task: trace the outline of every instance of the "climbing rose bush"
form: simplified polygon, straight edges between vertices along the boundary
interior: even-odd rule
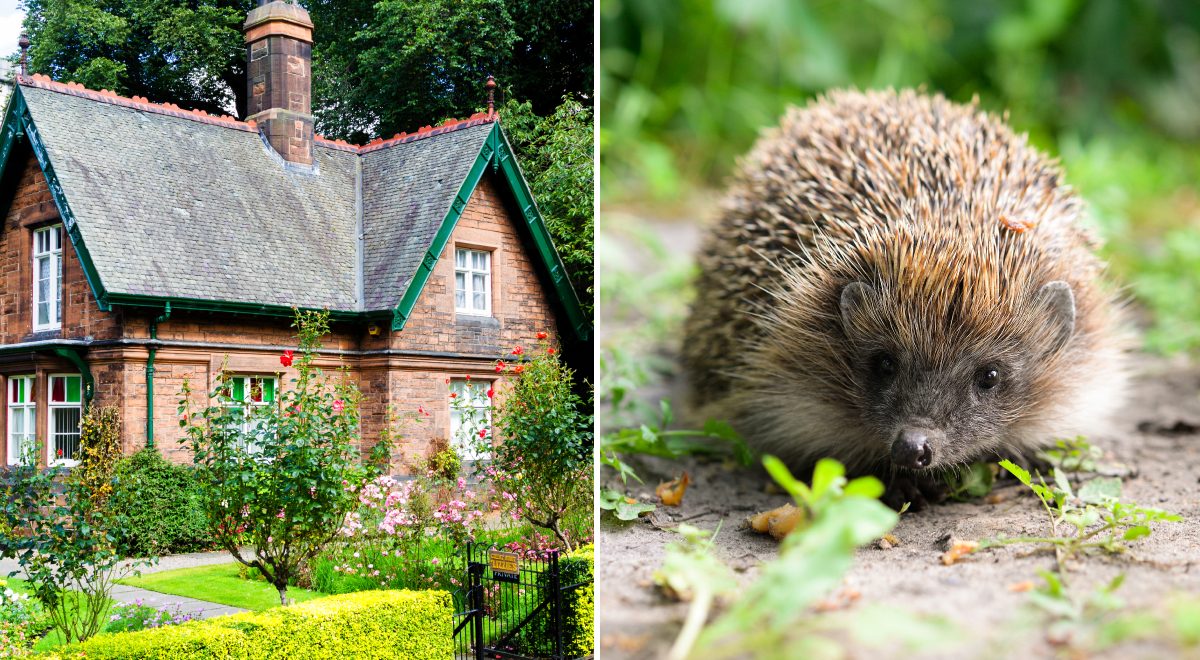
[[[257,569],[279,592],[281,603],[287,605],[287,585],[298,577],[302,567],[338,536],[347,514],[357,505],[356,494],[345,485],[360,482],[366,469],[357,463],[358,407],[360,395],[345,373],[334,379],[313,364],[321,338],[328,333],[328,312],[298,312],[293,326],[298,330],[299,353],[285,352],[281,358],[281,365],[293,364],[298,376],[269,405],[253,405],[232,397],[231,374],[222,373],[209,397],[211,404],[199,411],[193,410],[190,386],[185,382],[179,409],[186,444],[193,451],[200,481],[204,486],[204,508],[215,540],[243,565]],[[246,399],[264,399],[258,392],[244,392]],[[253,555],[243,555],[242,546],[253,546]]]

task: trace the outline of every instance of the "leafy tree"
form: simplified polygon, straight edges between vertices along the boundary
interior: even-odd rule
[[[125,95],[140,95],[156,102],[169,102],[214,113],[227,113],[232,105],[242,117],[246,107],[245,55],[241,26],[254,0],[201,0],[184,3],[177,0],[21,0],[27,13],[24,25],[31,38],[29,70],[44,73],[57,80],[78,82],[92,89],[109,89]]]
[[[357,500],[344,484],[360,482],[362,474],[353,441],[358,437],[358,391],[345,377],[335,382],[312,364],[322,336],[328,333],[328,312],[299,312],[296,321],[300,352],[295,361],[298,376],[273,405],[251,406],[234,398],[228,374],[223,374],[211,396],[215,404],[193,413],[189,387],[185,384],[179,411],[186,436],[184,442],[191,447],[204,490],[204,506],[214,539],[242,564],[257,569],[279,592],[281,604],[287,605],[287,587],[304,565],[332,541]],[[254,556],[243,556],[241,547],[247,544],[254,547]],[[293,363],[290,350],[280,358],[285,367]]]
[[[502,123],[515,149],[532,191],[587,314],[591,315],[593,292],[594,215],[593,164],[593,117],[591,108],[568,95],[549,117],[540,117],[533,113],[532,103],[509,100],[501,109]]]
[[[507,5],[518,35],[510,67],[499,72],[510,86],[511,98],[530,100],[534,112],[540,116],[552,115],[565,96],[573,95],[591,108],[593,95],[593,3],[576,0],[508,0]]]

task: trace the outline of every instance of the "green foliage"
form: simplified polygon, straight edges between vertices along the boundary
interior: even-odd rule
[[[252,406],[234,399],[229,374],[222,372],[210,397],[212,405],[194,413],[188,383],[184,385],[179,411],[185,435],[183,442],[191,448],[204,491],[204,506],[213,538],[240,562],[261,571],[279,591],[281,603],[287,604],[287,586],[303,564],[321,551],[336,535],[355,500],[345,484],[358,482],[365,471],[357,464],[358,412],[359,393],[346,374],[334,381],[313,364],[321,338],[328,333],[328,312],[300,312],[296,317],[300,354],[294,358],[298,375],[271,405]],[[243,544],[256,548],[252,557],[242,556]]]
[[[167,0],[130,0],[100,3],[89,0],[25,0],[25,28],[31,36],[30,69],[59,80],[79,82],[93,89],[109,89],[128,96],[139,95],[157,102],[168,102],[223,115],[231,104],[238,109],[239,116],[245,116],[246,101],[245,54],[240,27],[253,3],[248,0],[203,0],[189,4]]]
[[[6,579],[0,578],[0,658],[25,657],[39,638],[53,627],[53,623],[48,613],[39,601],[9,587]]]
[[[594,124],[592,108],[567,95],[550,115],[543,118],[535,115],[531,103],[510,99],[500,110],[503,125],[526,175],[528,183],[587,315],[591,316],[593,307],[594,213]]]
[[[107,503],[108,508],[124,522],[114,531],[118,550],[123,556],[140,557],[199,551],[213,548],[214,540],[209,530],[204,505],[204,491],[194,468],[170,463],[156,449],[146,448],[119,461],[114,468],[112,483],[113,492]]]
[[[415,660],[442,660],[453,656],[451,596],[446,592],[375,591],[329,597],[259,613],[251,612],[137,632],[99,636],[88,642],[58,649],[51,657],[65,660],[85,657],[89,660],[139,658],[143,660],[265,660],[269,658],[288,658],[337,659],[355,657],[400,657]]]
[[[1097,471],[1098,462],[1103,456],[1103,451],[1098,447],[1092,446],[1082,435],[1070,440],[1057,440],[1054,448],[1038,452],[1038,457],[1048,462],[1054,467],[1077,476],[1081,473],[1093,473]]]
[[[614,469],[624,484],[631,478],[641,483],[641,479],[630,465],[621,459],[622,455],[638,454],[674,459],[690,455],[717,455],[729,451],[740,465],[749,465],[754,458],[747,444],[727,423],[709,419],[701,430],[669,429],[675,418],[669,401],[661,400],[658,420],[602,433],[600,439],[599,458],[601,465]],[[635,519],[642,513],[654,510],[654,505],[631,501],[621,491],[602,487],[598,504],[602,510],[612,511],[618,519],[626,521]],[[609,400],[616,411],[626,405],[626,389],[609,386]]]
[[[559,583],[562,588],[579,585],[575,588],[563,592],[562,635],[564,642],[564,658],[581,658],[593,656],[594,647],[594,547],[589,543],[561,556],[558,561],[559,573]],[[520,630],[515,644],[522,652],[540,657],[551,657],[553,653],[553,632],[549,611],[543,611]],[[551,597],[549,571],[537,574],[538,589],[547,599]]]
[[[80,451],[79,462],[71,472],[70,478],[78,483],[81,491],[87,493],[96,506],[104,506],[112,493],[112,478],[114,467],[122,455],[120,436],[120,419],[118,409],[112,406],[99,409],[92,407],[83,415],[80,426]]]
[[[1001,537],[984,541],[980,547],[1025,543],[1054,547],[1061,570],[1065,561],[1082,553],[1096,549],[1115,554],[1125,552],[1129,543],[1149,535],[1153,524],[1161,522],[1179,522],[1181,517],[1156,508],[1144,507],[1121,501],[1121,482],[1119,478],[1094,478],[1074,489],[1063,470],[1056,467],[1052,470],[1053,482],[1049,485],[1039,474],[1035,483],[1029,472],[1005,459],[999,464],[1035,493],[1050,519],[1052,535],[1047,537]]]
[[[958,501],[964,501],[989,495],[993,487],[995,476],[994,464],[986,462],[977,462],[955,471],[947,472],[944,476],[949,498]]]
[[[754,583],[739,592],[736,600],[716,622],[701,631],[710,607],[718,596],[731,594],[738,588],[730,570],[711,556],[711,542],[704,539],[704,533],[682,525],[686,543],[673,545],[656,579],[692,600],[688,618],[671,653],[672,658],[686,658],[693,646],[705,649],[705,658],[742,654],[769,654],[772,649],[786,648],[797,658],[830,641],[815,635],[818,629],[809,618],[807,608],[836,587],[853,561],[855,548],[886,534],[898,521],[898,515],[877,500],[885,489],[879,480],[869,476],[847,481],[843,465],[831,459],[824,459],[815,466],[811,486],[796,480],[780,460],[767,455],[762,461],[769,474],[793,497],[797,506],[805,512],[802,523],[782,541],[778,560],[767,563]]]
[[[92,499],[92,492],[82,480],[70,478],[62,467],[38,468],[35,462],[39,449],[34,442],[26,457],[25,464],[11,467],[1,495],[0,514],[10,533],[0,537],[0,557],[16,559],[34,595],[47,609],[52,620],[68,641],[84,640],[100,632],[108,607],[113,581],[140,564],[122,565],[114,543],[113,530],[118,529],[122,521]]]
[[[507,367],[497,364],[506,373],[504,398],[494,411],[493,421],[497,434],[504,440],[492,448],[494,468],[506,475],[506,488],[516,494],[516,501],[522,503],[521,516],[532,524],[550,530],[569,552],[577,541],[565,532],[562,522],[574,511],[592,508],[592,489],[593,419],[589,402],[584,402],[573,390],[573,371],[566,366],[552,347],[543,346],[534,356]],[[519,346],[512,354],[519,358],[525,354]]]

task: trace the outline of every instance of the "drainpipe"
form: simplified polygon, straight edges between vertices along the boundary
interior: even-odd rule
[[[164,309],[164,313],[151,321],[149,331],[151,343],[148,349],[148,357],[146,367],[147,414],[146,431],[146,448],[154,448],[154,386],[155,360],[157,349],[156,345],[158,324],[167,321],[171,314],[171,303],[167,302]]]

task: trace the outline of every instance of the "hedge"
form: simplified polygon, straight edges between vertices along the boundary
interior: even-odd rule
[[[249,612],[137,632],[100,635],[80,644],[61,647],[37,657],[60,660],[120,658],[134,660],[259,660],[292,658],[321,659],[366,658],[418,660],[441,660],[453,658],[452,620],[453,612],[450,594],[443,591],[366,591],[318,599],[257,613]]]
[[[564,651],[567,658],[580,658],[593,655],[594,649],[594,545],[587,545],[559,558],[559,580],[562,587],[585,583],[574,589],[563,593],[563,631]],[[535,618],[519,637],[519,647],[532,654],[551,655],[553,649],[552,628],[548,611]],[[546,598],[552,598],[549,588],[549,573],[538,575],[538,582]]]

